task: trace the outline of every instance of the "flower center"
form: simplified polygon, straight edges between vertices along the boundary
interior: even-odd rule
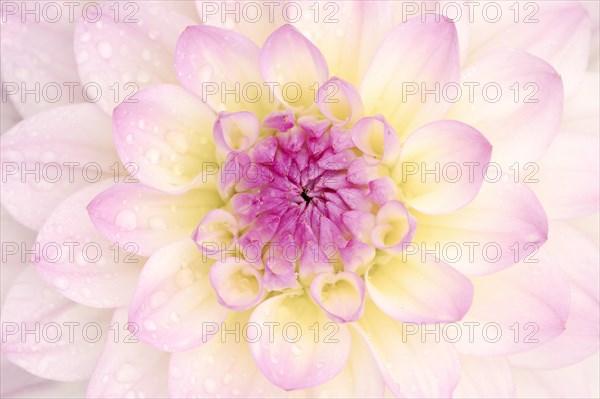
[[[402,204],[395,200],[395,184],[379,173],[393,145],[375,152],[368,144],[378,139],[383,143],[393,132],[382,117],[364,118],[354,125],[328,119],[318,112],[297,117],[290,111],[277,111],[269,115],[260,124],[257,117],[247,111],[231,113],[221,113],[213,129],[220,157],[224,159],[218,178],[218,190],[227,203],[224,208],[209,212],[199,224],[193,238],[205,255],[217,260],[211,267],[211,282],[221,303],[232,310],[244,310],[256,305],[269,293],[310,287],[311,293],[332,319],[349,321],[358,317],[362,308],[362,275],[378,249],[385,250],[400,246],[414,231],[414,222]],[[348,296],[361,305],[353,308],[347,313],[331,310],[329,302]]]
[[[312,198],[308,196],[308,189],[304,188],[302,192],[301,191],[301,196],[305,201],[307,205],[311,203]]]

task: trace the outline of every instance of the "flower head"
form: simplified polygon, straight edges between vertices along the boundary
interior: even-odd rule
[[[20,185],[17,178],[3,182],[3,206],[22,223],[38,230],[37,243],[44,248],[59,238],[63,243],[32,260],[41,279],[31,269],[21,274],[4,305],[3,317],[24,323],[79,318],[130,332],[139,342],[107,341],[105,345],[83,339],[70,344],[88,357],[68,353],[75,365],[59,372],[57,357],[44,354],[62,347],[19,340],[10,332],[2,347],[9,359],[35,375],[61,380],[89,379],[88,396],[166,396],[211,397],[324,396],[383,397],[386,390],[399,397],[510,396],[515,392],[511,369],[545,367],[549,354],[567,343],[577,348],[554,366],[576,363],[598,350],[597,323],[583,315],[598,303],[598,290],[585,297],[580,272],[564,269],[571,252],[554,243],[548,220],[596,212],[598,195],[589,190],[591,179],[577,175],[572,195],[551,197],[519,176],[565,137],[560,131],[565,99],[577,89],[588,53],[588,18],[579,6],[558,5],[543,7],[543,26],[559,26],[546,32],[535,25],[520,33],[498,24],[488,43],[472,32],[468,52],[465,25],[433,13],[411,15],[393,23],[395,4],[342,3],[343,16],[337,25],[275,20],[256,31],[241,23],[220,24],[208,2],[198,2],[202,25],[183,3],[139,5],[141,22],[130,26],[109,20],[101,12],[95,22],[82,18],[74,29],[77,68],[83,82],[100,82],[101,87],[134,78],[142,89],[120,102],[105,97],[97,104],[76,104],[51,109],[23,121],[1,138],[3,162],[69,160],[60,143],[85,141],[75,158],[97,162],[101,171],[114,171],[115,179],[65,184],[41,194],[47,203],[36,213],[26,213],[17,201],[41,188]],[[579,271],[589,271],[594,245],[585,242]],[[597,137],[586,140],[585,170],[598,164],[590,145]],[[72,242],[82,244],[71,258],[54,253]],[[74,134],[90,122],[98,131],[96,139]],[[580,234],[560,225],[555,235],[577,241]],[[421,338],[428,327],[444,335],[442,341]],[[26,295],[19,293],[30,282],[46,288]],[[562,147],[569,153],[581,149],[578,137]],[[89,261],[89,245],[100,247],[98,261]],[[522,38],[541,37],[550,35],[539,47]],[[535,340],[514,338],[524,332],[535,329]],[[502,37],[511,48],[499,48],[492,38]],[[13,21],[10,39],[21,38]],[[501,332],[489,340],[489,325]],[[483,84],[486,89],[473,97],[473,88]],[[489,86],[501,94],[490,101]],[[447,95],[458,87],[463,95]],[[126,171],[125,182],[114,181]],[[483,377],[485,387],[472,383]],[[34,310],[47,297],[48,305]]]

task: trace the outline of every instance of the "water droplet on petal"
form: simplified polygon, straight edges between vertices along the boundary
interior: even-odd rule
[[[136,213],[130,210],[126,209],[121,211],[116,215],[115,223],[117,226],[129,231],[134,230],[137,226],[137,218]]]
[[[205,391],[210,394],[215,392],[217,387],[216,381],[211,378],[209,378],[205,380],[203,386]]]
[[[143,324],[144,328],[149,331],[154,331],[157,329],[157,325],[153,322],[149,320],[145,320]]]
[[[70,287],[70,283],[69,282],[66,278],[62,277],[58,277],[54,279],[53,278],[52,282],[56,288],[57,287],[60,290],[65,290],[69,288]]]
[[[156,216],[149,218],[148,224],[151,230],[156,231],[164,230],[168,227],[167,226],[166,222],[161,218]]]
[[[99,53],[101,57],[107,59],[111,57],[113,52],[112,47],[109,42],[104,41],[102,41],[98,43],[97,48]]]
[[[161,154],[159,150],[155,148],[151,148],[146,151],[145,156],[148,161],[153,164],[158,164],[161,158]]]

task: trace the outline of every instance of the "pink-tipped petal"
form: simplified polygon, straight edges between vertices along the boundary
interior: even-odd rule
[[[542,59],[525,52],[512,49],[497,49],[488,53],[464,71],[462,84],[480,83],[469,93],[464,93],[450,111],[447,117],[460,120],[473,126],[483,133],[494,147],[492,160],[501,164],[506,172],[513,164],[539,160],[559,131],[563,107],[563,89],[561,77],[552,66]]]
[[[570,305],[570,298],[568,282],[553,257],[541,249],[535,256],[534,263],[530,260],[524,260],[514,266],[491,275],[471,278],[474,289],[473,303],[467,314],[459,324],[460,330],[468,332],[462,334],[455,345],[460,352],[468,355],[488,356],[507,355],[529,351],[557,337],[564,331]]]
[[[210,211],[201,219],[194,232],[192,238],[202,253],[206,256],[216,259],[221,258],[221,253],[226,253],[231,247],[237,239],[239,228],[236,218],[230,213],[221,209],[215,209]]]
[[[432,256],[421,253],[404,253],[393,258],[381,256],[375,259],[374,263],[368,270],[366,276],[366,285],[370,297],[381,310],[390,316],[400,321],[417,323],[450,322],[461,320],[470,307],[473,296],[473,288],[469,280],[450,266]]]
[[[361,93],[367,115],[383,113],[401,138],[419,126],[427,122],[438,119],[446,113],[450,105],[444,98],[435,98],[430,95],[422,99],[424,88],[428,90],[436,90],[436,86],[443,86],[449,82],[456,82],[459,77],[459,56],[456,30],[453,23],[436,15],[429,14],[422,19],[418,17],[411,18],[397,26],[392,32],[388,34],[374,56],[362,82]]]
[[[326,82],[329,76],[327,64],[319,49],[315,46],[295,28],[290,25],[284,25],[270,35],[261,49],[260,56],[260,68],[263,79],[272,85],[272,91],[277,99],[290,107],[304,109],[315,103],[315,90]]]
[[[11,217],[4,207],[0,207],[0,219],[2,222],[0,225],[0,236],[2,237],[3,255],[0,261],[0,307],[4,302],[5,297],[13,283],[20,273],[27,266],[27,259],[24,259],[25,250],[31,250],[35,241],[36,236],[35,232],[26,228]]]
[[[136,335],[139,339],[163,351],[173,352],[191,349],[207,341],[218,331],[219,323],[223,320],[226,310],[219,305],[208,276],[211,261],[206,259],[191,240],[187,239],[170,245],[158,251],[149,258],[140,276],[135,293],[130,306],[129,320],[140,328]]]
[[[533,192],[526,185],[515,183],[512,175],[496,175],[490,173],[488,179],[473,202],[463,209],[447,215],[435,216],[416,214],[419,226],[413,241],[418,248],[435,252],[437,256],[463,273],[478,275],[492,273],[512,265],[533,255],[547,239],[548,221],[543,208]]]
[[[344,247],[339,249],[340,257],[343,263],[345,271],[355,272],[356,274],[362,275],[375,257],[376,255],[376,249],[372,246],[356,240],[352,240]]]
[[[364,107],[360,95],[357,91],[350,83],[338,78],[334,77],[323,84],[319,89],[316,96],[316,100],[317,106],[323,115],[333,122],[334,126],[341,126],[354,123],[364,115]]]
[[[0,387],[0,396],[4,398],[35,398],[50,397],[71,398],[75,399],[85,397],[86,387],[89,381],[73,382],[62,382],[49,380],[34,376],[8,360],[4,354],[0,354],[0,371],[3,381]]]
[[[461,355],[460,359],[461,379],[454,392],[454,397],[469,399],[467,398],[480,399],[487,398],[491,399],[510,398],[514,398],[516,394],[510,365],[505,358],[483,357]]]
[[[261,373],[254,360],[250,351],[250,342],[257,340],[259,335],[269,334],[269,326],[248,322],[249,312],[229,312],[226,319],[222,324],[221,330],[213,339],[195,349],[185,352],[172,354],[169,369],[169,392],[171,397],[184,398],[213,398],[217,397],[230,398],[287,398],[289,393],[274,385]]]
[[[106,238],[96,228],[91,221],[86,208],[90,201],[113,184],[110,180],[88,186],[70,196],[55,209],[39,231],[36,245],[38,249],[33,256],[33,260],[40,275],[58,291],[72,300],[92,307],[108,308],[126,305],[131,299],[139,273],[145,261],[139,256],[137,243],[133,242],[124,243],[122,247]]]
[[[164,192],[177,193],[188,190],[198,184],[208,182],[218,169],[215,153],[215,147],[212,135],[212,128],[216,118],[212,110],[189,92],[176,85],[156,85],[135,94],[130,102],[123,103],[115,109],[113,117],[113,129],[116,147],[121,159],[125,165],[130,165],[135,178],[145,185]]]
[[[350,353],[351,339],[347,326],[330,321],[322,310],[311,301],[305,294],[292,292],[280,295],[267,300],[257,307],[250,318],[250,323],[256,323],[260,326],[271,326],[268,331],[263,333],[259,339],[250,343],[251,351],[258,366],[268,380],[279,387],[288,390],[313,387],[334,378],[344,367]],[[319,334],[317,338],[309,328],[316,324]],[[324,331],[336,331],[335,336],[328,339]]]
[[[250,111],[262,117],[277,107],[277,102],[269,95],[267,87],[263,83],[259,70],[259,47],[245,36],[230,30],[207,25],[189,26],[178,38],[175,61],[175,70],[180,83],[216,111]]]
[[[291,398],[315,398],[322,397],[337,398],[341,399],[354,397],[380,399],[384,397],[385,383],[376,363],[375,359],[365,341],[352,327],[350,331],[352,338],[352,346],[350,356],[345,367],[337,376],[325,383],[315,387],[302,390],[292,391]]]
[[[56,291],[38,276],[33,267],[27,267],[18,277],[8,294],[2,309],[2,352],[9,360],[32,374],[48,379],[60,381],[80,381],[89,378],[93,370],[104,345],[112,314],[112,310],[89,308],[71,301]]]
[[[600,135],[600,118],[598,118],[598,109],[600,109],[600,74],[588,71],[585,75],[582,82],[575,93],[567,97],[564,106],[564,115],[561,126],[561,131],[570,132],[585,132]]]
[[[383,163],[384,165],[391,166],[397,162],[400,154],[400,143],[394,130],[382,116],[368,117],[359,120],[349,133],[355,146],[362,151],[364,158],[370,163],[374,164]]]
[[[600,279],[598,265],[600,261],[597,247],[586,237],[575,229],[563,223],[555,222],[550,225],[550,238],[544,247],[558,262],[569,282],[570,290],[571,304],[565,331],[559,336],[546,344],[527,352],[509,357],[510,363],[516,367],[542,369],[564,367],[582,360],[597,352],[599,345],[598,337],[600,333],[600,319],[598,283]]]
[[[34,230],[38,230],[55,207],[68,196],[91,183],[96,183],[103,178],[113,178],[118,167],[118,160],[110,134],[110,119],[93,104],[75,104],[55,108],[33,116],[22,121],[1,137],[1,157],[3,176],[0,185],[2,193],[2,204],[17,221]]]
[[[141,327],[135,335],[141,340],[163,351],[174,352],[190,349],[208,341],[217,330],[219,325],[225,316],[225,309],[220,306],[211,285],[208,275],[212,262],[202,255],[191,240],[187,239],[175,243],[161,249],[149,258],[141,274],[129,311],[129,320]]]
[[[362,314],[364,308],[365,292],[364,282],[361,277],[352,272],[342,272],[337,274],[333,273],[322,273],[317,275],[313,280],[310,287],[310,293],[313,299],[325,312],[332,320],[342,323],[356,321]]]
[[[570,366],[562,368],[550,370],[530,370],[513,368],[513,379],[516,386],[517,398],[525,399],[532,398],[596,398],[600,396],[600,387],[598,384],[598,379],[600,359],[597,354],[588,359]]]
[[[90,7],[89,17],[80,18],[75,29],[74,47],[79,74],[87,92],[86,97],[110,114],[119,103],[132,101],[131,95],[149,86],[159,83],[175,83],[176,79],[172,66],[176,41],[185,27],[197,23],[184,14],[190,5],[186,2],[152,2],[134,3],[129,6],[116,7],[112,4],[106,3],[96,7]],[[114,15],[120,11],[120,15]]]
[[[579,2],[558,1],[546,2],[524,3],[518,7],[519,15],[515,14],[516,8],[511,9],[513,3],[505,2],[497,2],[492,8],[503,14],[497,21],[491,23],[477,13],[473,24],[470,24],[470,31],[477,34],[470,34],[470,49],[467,61],[469,64],[477,61],[485,53],[494,48],[503,47],[520,49],[548,61],[558,72],[564,80],[566,92],[572,94],[580,82],[587,67],[590,50],[590,19],[586,11]]]
[[[114,313],[111,323],[112,336],[108,339],[88,384],[86,398],[123,398],[133,396],[147,398],[163,398],[167,396],[167,386],[169,355],[139,341],[131,330],[135,331],[138,327],[128,322],[127,313],[127,308],[118,308]]]
[[[446,398],[450,397],[460,378],[460,370],[457,366],[459,357],[452,344],[431,336],[425,340],[419,332],[415,333],[415,326],[407,326],[389,317],[382,312],[371,302],[367,301],[363,317],[353,325],[363,338],[371,350],[386,384],[395,397],[426,398]]]
[[[208,0],[196,0],[195,5],[202,24],[235,31],[242,34],[253,41],[256,45],[261,46],[264,42],[270,33],[285,23],[286,13],[281,7],[287,10],[287,3],[271,3],[267,1],[251,2],[236,0],[228,0],[221,2],[216,2]],[[297,6],[291,8],[289,12],[292,19]]]
[[[293,24],[321,50],[328,64],[331,76],[341,76],[358,88],[380,44],[393,27],[392,16],[389,3],[394,2],[370,1],[364,1],[338,1],[326,3],[322,3],[318,13],[313,3],[305,2],[293,2],[297,7],[289,6],[291,15],[294,8],[302,7],[302,18]]]
[[[230,113],[224,112],[220,113],[214,126],[213,131],[214,138],[218,148],[225,153],[233,151],[242,152],[246,150],[252,146],[258,138],[259,130],[259,122],[257,118],[253,113],[246,111]]]
[[[401,161],[396,167],[393,177],[400,188],[401,194],[410,205],[419,211],[428,214],[443,214],[455,211],[467,205],[476,197],[484,180],[484,171],[490,160],[492,148],[489,142],[478,130],[461,122],[448,120],[430,123],[413,132],[404,143],[400,157]]]
[[[525,176],[524,181],[530,183],[529,187],[535,192],[547,213],[550,219],[569,219],[587,215],[598,211],[600,199],[600,142],[598,136],[590,134],[568,132],[559,134],[538,164],[530,164],[520,173]]]
[[[7,97],[24,118],[54,107],[83,102],[82,87],[79,82],[73,50],[73,34],[74,26],[64,14],[68,11],[58,3],[42,3],[36,7],[25,7],[25,3],[6,3],[2,9],[2,39],[0,43],[0,49],[3,55],[0,62],[2,71],[3,90],[6,97],[2,97],[2,115],[5,111]],[[59,16],[57,20],[49,16],[57,11]],[[65,83],[73,84],[72,93]]]
[[[266,294],[261,274],[249,263],[239,258],[231,257],[223,261],[217,261],[211,267],[209,277],[213,288],[217,296],[219,303],[225,307],[238,312],[252,308],[262,301]]]
[[[387,202],[379,209],[375,218],[375,225],[370,235],[370,241],[377,249],[387,249],[395,251],[401,251],[413,238],[417,225],[417,221],[400,201],[393,200]]]
[[[105,237],[123,247],[132,244],[136,245],[137,251],[140,255],[149,256],[161,247],[190,236],[196,225],[196,221],[201,220],[207,212],[222,205],[222,201],[217,192],[212,190],[195,189],[181,195],[170,195],[137,183],[122,183],[111,187],[97,196],[87,206],[89,216],[95,227],[103,233]]]

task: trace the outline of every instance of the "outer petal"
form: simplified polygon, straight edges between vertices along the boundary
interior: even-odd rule
[[[130,321],[141,327],[136,336],[142,340],[162,350],[171,352],[185,350],[198,346],[210,339],[210,332],[215,333],[218,329],[218,324],[224,319],[225,309],[218,304],[208,278],[209,264],[191,240],[187,239],[170,245],[158,251],[150,257],[140,276],[130,308]]]
[[[259,48],[250,40],[241,34],[225,29],[202,25],[187,28],[180,37],[177,43],[175,66],[177,77],[181,84],[217,111],[235,111],[248,110],[258,114],[261,118],[277,106],[276,102],[270,99],[267,88],[263,83],[259,70]]]
[[[207,212],[222,205],[222,201],[216,191],[199,189],[193,190],[181,195],[169,195],[139,184],[123,183],[111,187],[93,199],[87,207],[90,218],[96,227],[110,240],[119,243],[122,247],[128,243],[133,243],[137,245],[138,253],[145,256],[149,256],[161,247],[189,236],[196,226],[197,222],[202,219]]]
[[[344,369],[335,377],[331,380],[321,385],[309,389],[294,391],[291,393],[291,397],[298,398],[316,398],[320,397],[339,398],[349,398],[353,397],[368,398],[374,398],[378,399],[384,397],[385,383],[376,363],[375,359],[365,341],[352,327],[350,330],[352,337],[352,347],[349,359]]]
[[[399,163],[393,177],[400,187],[401,194],[409,204],[419,211],[428,214],[442,214],[455,211],[469,204],[478,193],[484,180],[485,169],[489,162],[492,151],[491,145],[482,134],[470,126],[457,121],[438,121],[423,126],[408,137],[403,147]]]
[[[599,366],[600,362],[597,354],[584,361],[565,368],[553,370],[531,370],[513,369],[513,374],[517,389],[517,398],[527,399],[536,397],[539,398],[595,398],[600,395],[598,382]]]
[[[473,15],[471,15],[470,10],[475,4],[464,2],[458,2],[451,0],[432,0],[425,2],[415,2],[411,0],[396,0],[390,1],[393,15],[393,21],[394,25],[404,22],[416,15],[423,15],[437,13],[436,19],[446,18],[455,24],[457,31],[461,64],[463,64],[469,48],[470,30],[472,23]]]
[[[5,86],[7,97],[24,118],[56,106],[83,101],[82,87],[79,83],[73,51],[73,24],[69,22],[68,11],[60,2],[46,8],[47,3],[38,3],[37,7],[23,3],[7,3],[2,6],[2,39],[0,40],[2,79]],[[63,16],[56,21],[51,22],[53,16],[49,16],[57,9]],[[70,88],[65,83],[74,85],[73,91],[70,95]],[[6,106],[4,96],[2,102],[3,114]],[[32,14],[24,14],[25,10],[35,10]],[[48,10],[46,14],[41,10]]]
[[[290,25],[284,25],[270,35],[261,49],[260,56],[260,71],[265,82],[275,82],[273,89],[276,98],[281,102],[291,107],[303,109],[308,107],[315,102],[316,88],[321,86],[328,78],[329,74],[326,60],[317,48],[295,28]]]
[[[79,104],[55,108],[24,120],[0,138],[3,177],[1,182],[2,203],[15,219],[31,229],[38,230],[53,209],[66,197],[85,186],[104,177],[114,177],[118,159],[114,151],[114,147],[110,134],[110,120],[92,104]]]
[[[263,1],[249,3],[244,1],[228,0],[221,2],[208,1],[204,0],[195,0],[196,6],[202,24],[233,30],[240,33],[253,40],[256,45],[262,45],[269,34],[284,23],[284,14],[281,7],[286,7],[287,0],[276,3],[271,3]],[[295,12],[296,6],[290,13]]]
[[[454,398],[514,398],[516,394],[512,376],[512,372],[508,362],[503,358],[467,356],[460,355],[461,379],[453,394]]]
[[[12,84],[12,91],[8,92],[6,91],[7,89],[3,80],[1,81],[0,92],[1,98],[3,99],[1,105],[2,112],[0,114],[0,134],[4,134],[6,132],[15,125],[22,119],[13,102],[20,100],[17,98],[11,98],[9,95],[10,92],[14,92],[16,89]],[[8,99],[5,101],[4,99]]]
[[[438,85],[442,86],[459,78],[459,65],[458,42],[454,25],[445,19],[429,14],[422,22],[420,17],[411,18],[398,26],[386,37],[376,53],[362,82],[361,93],[365,106],[366,115],[382,113],[394,128],[400,137],[405,137],[408,133],[421,124],[438,119],[446,113],[450,104],[442,99],[435,99],[431,95],[423,101],[421,87],[432,90]]]
[[[553,339],[564,331],[569,310],[570,300],[568,283],[553,258],[543,250],[534,255],[538,263],[529,263],[525,260],[512,267],[489,276],[471,278],[474,288],[474,296],[473,303],[468,313],[460,324],[460,328],[463,333],[456,345],[461,352],[467,354],[492,356],[518,353],[530,350]]]
[[[38,271],[42,277],[68,298],[85,305],[103,308],[121,306],[127,303],[131,298],[137,277],[143,264],[143,259],[137,256],[137,246],[134,242],[125,244],[122,249],[102,236],[89,219],[86,209],[87,204],[100,192],[106,189],[113,182],[107,181],[83,189],[69,197],[56,208],[42,227],[37,238],[34,259]]]
[[[330,380],[342,370],[350,353],[351,339],[348,327],[329,321],[321,309],[311,302],[308,296],[298,293],[285,293],[269,299],[258,306],[251,315],[250,323],[256,323],[260,326],[273,326],[268,334],[261,334],[260,339],[253,339],[250,344],[251,350],[259,368],[272,383],[286,390],[312,387]],[[314,324],[320,333],[317,338],[310,329]],[[293,328],[302,332],[290,340]],[[333,335],[324,333],[334,331]],[[291,329],[288,325],[295,325]]]
[[[572,93],[579,83],[587,67],[590,41],[590,21],[586,11],[578,2],[561,1],[551,2],[536,2],[519,4],[516,8],[511,2],[497,2],[493,8],[499,9],[503,16],[495,24],[482,18],[482,9],[476,9],[474,23],[471,27],[470,48],[468,62],[472,62],[476,60],[489,50],[500,47],[509,47],[524,50],[549,62],[565,80],[566,93]],[[514,13],[518,7],[518,16]]]
[[[136,166],[135,175],[144,185],[166,192],[174,193],[188,190],[195,185],[208,182],[208,172],[216,173],[218,169],[215,156],[215,147],[212,137],[212,128],[215,121],[215,115],[209,107],[184,89],[174,85],[157,85],[138,93],[133,97],[134,103],[124,103],[118,106],[113,115],[113,126],[117,150],[124,163],[132,163]]]
[[[124,398],[131,397],[156,398],[167,398],[167,384],[169,355],[138,341],[128,329],[134,329],[138,327],[127,322],[127,311],[124,307],[115,311],[111,324],[112,339],[108,339],[91,377],[87,390],[86,398]]]
[[[460,320],[467,311],[471,303],[473,294],[473,288],[469,280],[446,263],[424,253],[410,254],[404,254],[393,258],[379,256],[368,270],[365,279],[370,298],[385,313],[398,320],[408,322],[451,322]]]
[[[494,146],[493,160],[500,163],[507,170],[517,162],[522,163],[539,159],[558,132],[562,116],[563,92],[561,77],[550,65],[541,59],[524,52],[510,49],[496,49],[485,55],[463,73],[463,86],[473,83],[478,84],[472,93],[465,89],[448,116],[470,124],[485,134]]]
[[[0,395],[4,398],[45,398],[49,397],[72,398],[76,399],[84,397],[87,381],[79,382],[60,382],[39,378],[29,373],[7,360],[3,353],[0,357],[0,372],[2,376],[2,383],[0,387]]]
[[[9,360],[31,373],[44,378],[62,381],[80,381],[89,377],[101,351],[108,333],[111,311],[85,307],[69,300],[58,293],[38,277],[34,269],[29,266],[17,279],[8,294],[2,309],[2,351]],[[25,334],[25,330],[38,332]]]
[[[566,98],[564,106],[564,116],[561,127],[561,131],[591,133],[596,135],[600,135],[600,118],[598,118],[598,109],[600,109],[600,74],[597,72],[587,72],[582,82],[575,93]]]
[[[27,266],[29,259],[27,255],[31,249],[35,240],[35,233],[16,222],[2,206],[0,209],[0,233],[2,249],[2,256],[0,266],[0,305],[4,303],[4,300],[13,282],[21,272]]]
[[[581,2],[582,6],[588,11],[590,17],[591,23],[591,30],[592,32],[590,46],[590,57],[588,67],[589,70],[598,70],[600,67],[600,5],[595,2]]]
[[[554,141],[545,155],[534,168],[529,167],[522,173],[530,175],[530,186],[540,199],[550,219],[560,219],[580,217],[598,211],[600,198],[600,139],[596,136],[591,134],[575,133],[561,133]],[[539,173],[534,173],[539,169]]]
[[[543,248],[556,258],[569,281],[571,298],[571,304],[565,330],[561,335],[549,342],[531,351],[509,357],[511,364],[517,367],[542,369],[563,367],[579,361],[598,351],[599,344],[598,337],[600,333],[600,304],[598,286],[600,278],[598,266],[600,262],[597,246],[592,243],[582,234],[575,229],[565,224],[558,222],[551,224],[550,236],[548,242]]]
[[[212,398],[216,397],[237,398],[286,398],[288,393],[269,382],[256,366],[251,354],[248,339],[256,333],[264,334],[268,333],[268,326],[252,324],[248,323],[249,313],[230,312],[227,321],[223,323],[222,330],[212,339],[198,348],[187,352],[176,353],[172,355],[169,370],[169,392],[172,397],[185,398]]]
[[[488,274],[502,269],[533,255],[546,240],[548,229],[547,218],[542,207],[532,191],[524,185],[513,182],[514,176],[506,175],[496,182],[488,182],[483,185],[477,197],[471,204],[457,212],[441,216],[415,215],[418,221],[418,227],[411,250],[419,248],[423,250],[435,251],[438,256],[465,274]],[[492,179],[491,172],[488,181]]]
[[[373,353],[387,386],[396,397],[425,398],[449,398],[460,377],[460,369],[457,365],[458,361],[458,355],[451,344],[436,339],[422,340],[419,335],[409,335],[406,326],[390,318],[384,314],[371,302],[367,302],[364,316],[354,325]]]
[[[390,2],[372,1],[341,1],[335,2],[318,3],[317,7],[312,3],[296,3],[303,7],[302,12],[304,17],[294,24],[299,30],[321,50],[330,68],[331,75],[339,76],[355,85],[359,86],[379,45],[387,34],[391,31],[393,26]]]
[[[175,76],[172,69],[173,55],[177,39],[186,26],[195,24],[195,22],[179,12],[188,8],[193,9],[188,2],[152,2],[115,4],[104,3],[101,7],[101,14],[96,16],[90,11],[91,18],[80,18],[76,28],[74,45],[79,73],[84,84],[91,87],[88,97],[99,105],[108,113],[112,113],[114,107],[123,101],[130,102],[132,94],[151,84],[175,82]]]

